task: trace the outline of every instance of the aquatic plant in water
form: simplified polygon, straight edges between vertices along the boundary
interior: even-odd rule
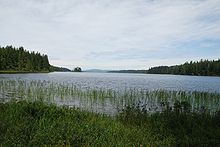
[[[168,104],[173,107],[175,102],[185,102],[190,104],[190,110],[194,112],[198,112],[205,108],[211,113],[219,110],[220,106],[220,93],[214,93],[190,91],[178,91],[156,90],[151,91],[144,89],[130,89],[118,90],[118,91],[110,89],[96,89],[89,87],[82,87],[79,85],[75,85],[72,83],[56,83],[48,81],[38,81],[36,80],[28,81],[17,79],[12,80],[10,79],[0,79],[0,97],[1,101],[6,102],[12,99],[17,100],[37,101],[39,100],[48,103],[53,103],[59,105],[65,105],[71,107],[78,107],[82,109],[86,109],[92,111],[110,114],[114,114],[118,111],[128,106],[136,105],[135,106],[141,105],[143,109],[152,112],[162,111],[164,108],[164,104]]]

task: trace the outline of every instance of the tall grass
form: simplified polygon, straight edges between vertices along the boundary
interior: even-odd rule
[[[220,142],[220,113],[218,112],[212,115],[208,113],[195,113],[183,110],[182,112],[178,107],[173,110],[166,109],[159,113],[150,114],[146,111],[142,110],[138,107],[127,106],[115,117],[111,117],[106,115],[93,113],[86,111],[81,111],[73,108],[69,108],[64,106],[58,107],[52,104],[49,105],[38,101],[33,102],[21,101],[11,101],[7,103],[0,103],[0,146],[219,146]]]

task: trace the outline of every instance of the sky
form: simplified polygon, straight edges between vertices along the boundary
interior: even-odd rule
[[[49,56],[50,64],[65,67],[72,69],[78,65],[84,69],[147,69],[153,66],[180,64],[191,60],[196,61],[202,59],[216,59],[220,58],[220,0],[0,0],[0,46],[11,45],[17,47],[21,46],[30,51],[36,51]]]

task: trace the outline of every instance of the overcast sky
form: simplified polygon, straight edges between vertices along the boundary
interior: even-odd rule
[[[27,49],[41,52],[48,55],[51,64],[71,68],[79,66],[85,69],[97,68],[102,69],[145,69],[152,66],[165,65],[171,65],[183,63],[186,61],[204,59],[216,59],[220,58],[220,0],[0,0],[0,46],[12,45],[16,47],[23,46]]]

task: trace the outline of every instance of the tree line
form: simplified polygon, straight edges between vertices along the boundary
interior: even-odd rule
[[[43,71],[47,72],[51,70],[51,67],[48,60],[48,56],[43,54],[41,54],[38,52],[31,51],[33,52],[26,51],[23,47],[16,48],[11,46],[7,46],[5,47],[0,47],[0,70],[3,71],[19,71],[38,72]]]
[[[116,70],[110,71],[108,72],[119,73],[136,73],[155,74],[165,74],[184,75],[188,75],[207,76],[220,76],[220,59],[216,60],[205,60],[201,59],[200,61],[196,61],[194,62],[192,61],[184,63],[184,64],[172,66],[161,66],[153,67],[147,70]]]
[[[184,63],[184,64],[172,66],[163,66],[153,67],[148,70],[147,69],[147,73],[152,74],[167,74],[184,75],[190,75],[207,76],[220,76],[220,59],[216,60],[204,60],[200,59],[202,60],[194,62],[193,61]]]

